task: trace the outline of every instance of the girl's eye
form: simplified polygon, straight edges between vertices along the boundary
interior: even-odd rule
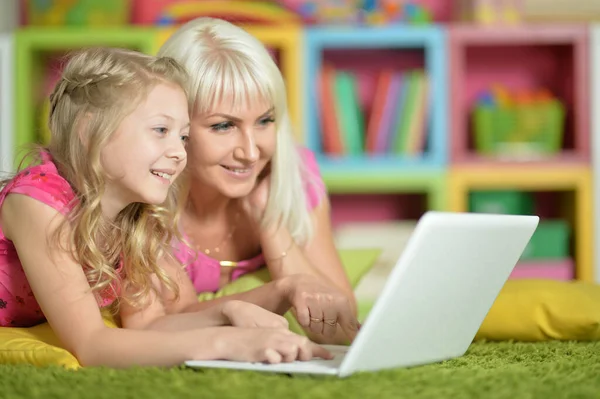
[[[169,130],[165,127],[156,127],[152,129],[158,133],[162,134],[166,134],[168,131]]]
[[[267,117],[262,119],[261,119],[259,123],[264,126],[265,126],[276,121],[274,119],[273,117]]]
[[[184,145],[188,143],[189,141],[189,135],[183,135],[182,134],[181,139],[184,144]]]
[[[224,132],[232,128],[234,125],[232,122],[228,121],[224,122],[222,122],[217,124],[211,125],[211,129],[218,132]]]

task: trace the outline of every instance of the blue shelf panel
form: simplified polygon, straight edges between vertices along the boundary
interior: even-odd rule
[[[449,125],[447,113],[447,97],[446,32],[438,26],[428,27],[369,27],[357,28],[327,27],[309,28],[305,30],[305,63],[306,83],[303,94],[305,126],[307,130],[305,134],[305,145],[317,154],[322,154],[317,88],[318,79],[323,60],[323,51],[327,49],[424,49],[424,68],[430,79],[430,97],[428,117],[428,142],[426,160],[406,160],[387,162],[385,158],[371,158],[366,154],[362,163],[347,160],[342,163],[330,161],[334,164],[350,167],[372,168],[376,170],[386,166],[399,170],[430,165],[447,166],[448,158],[447,130]]]
[[[321,153],[317,153],[316,158],[323,173],[332,172],[336,172],[354,174],[379,172],[384,173],[438,171],[444,170],[445,165],[436,158],[430,155],[411,157],[387,156],[369,156],[371,155],[356,156],[331,157]]]
[[[323,48],[327,47],[340,48],[398,48],[435,46],[444,36],[444,30],[438,26],[416,27],[339,27],[312,27],[306,29],[306,39],[310,47],[311,46]]]

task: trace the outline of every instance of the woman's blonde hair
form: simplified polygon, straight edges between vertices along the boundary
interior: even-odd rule
[[[234,107],[244,106],[249,101],[259,97],[274,105],[277,130],[277,141],[276,150],[271,163],[271,174],[270,193],[262,224],[284,223],[297,243],[302,244],[307,242],[312,232],[310,215],[306,202],[304,188],[304,181],[310,182],[310,176],[305,169],[294,141],[288,110],[285,84],[281,73],[273,59],[263,44],[256,38],[241,28],[226,21],[212,18],[198,18],[185,24],[174,33],[159,50],[158,55],[172,57],[185,67],[190,77],[187,89],[190,108],[192,112],[206,113],[211,111],[211,107],[225,99],[232,101]]]
[[[134,305],[142,305],[152,289],[151,275],[156,275],[177,298],[179,293],[176,285],[158,264],[159,257],[170,256],[171,237],[176,233],[176,189],[171,190],[165,203],[160,206],[134,202],[122,210],[113,221],[102,216],[101,201],[105,186],[105,174],[101,162],[101,152],[124,118],[134,110],[157,84],[163,83],[177,85],[185,91],[187,75],[184,69],[172,58],[148,56],[131,50],[111,48],[90,48],[74,53],[69,59],[50,97],[49,127],[51,138],[47,149],[60,174],[70,183],[76,195],[76,202],[66,221],[56,233],[60,235],[68,225],[67,243],[76,260],[83,266],[90,285],[97,294],[119,283],[114,267],[123,261],[123,287],[129,295],[124,298]]]

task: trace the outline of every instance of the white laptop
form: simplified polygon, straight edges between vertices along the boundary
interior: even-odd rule
[[[294,374],[298,373],[332,375],[344,377],[360,371],[371,371],[428,364],[459,357],[465,354],[485,317],[527,245],[539,222],[538,216],[530,216],[437,212],[431,211],[424,214],[418,223],[384,288],[351,346],[325,346],[336,355],[332,360],[314,359],[310,361],[274,364],[234,362],[230,361],[186,361],[185,365],[195,368],[222,368]]]

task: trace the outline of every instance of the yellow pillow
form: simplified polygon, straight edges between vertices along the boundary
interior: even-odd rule
[[[36,366],[59,365],[72,369],[80,367],[76,358],[68,351],[63,348],[47,322],[37,326],[29,328],[14,328],[0,327],[0,363],[19,364],[31,364]],[[380,254],[380,249],[359,249],[357,250],[341,250],[340,255],[351,282],[355,286],[363,275],[368,271]],[[228,285],[215,294],[211,293],[201,294],[198,300],[205,300],[248,290],[259,286],[270,280],[269,272],[264,268],[256,272],[246,275]],[[291,329],[300,333],[302,329],[293,317],[288,313],[287,317]],[[112,317],[105,313],[104,320],[106,325],[113,328],[117,327]]]
[[[0,327],[0,364],[31,364],[37,366],[60,365],[70,369],[75,369],[80,367],[78,360],[67,350],[63,348],[60,342],[50,327],[48,323],[44,323],[30,328],[16,328]],[[117,326],[110,314],[103,314],[105,324],[109,327],[116,328]]]
[[[527,341],[574,340],[583,341],[600,339],[600,285],[575,281],[565,282],[549,280],[522,279],[524,280],[509,280],[503,288],[481,326],[475,338],[477,340],[485,339],[494,341],[505,340]]]

